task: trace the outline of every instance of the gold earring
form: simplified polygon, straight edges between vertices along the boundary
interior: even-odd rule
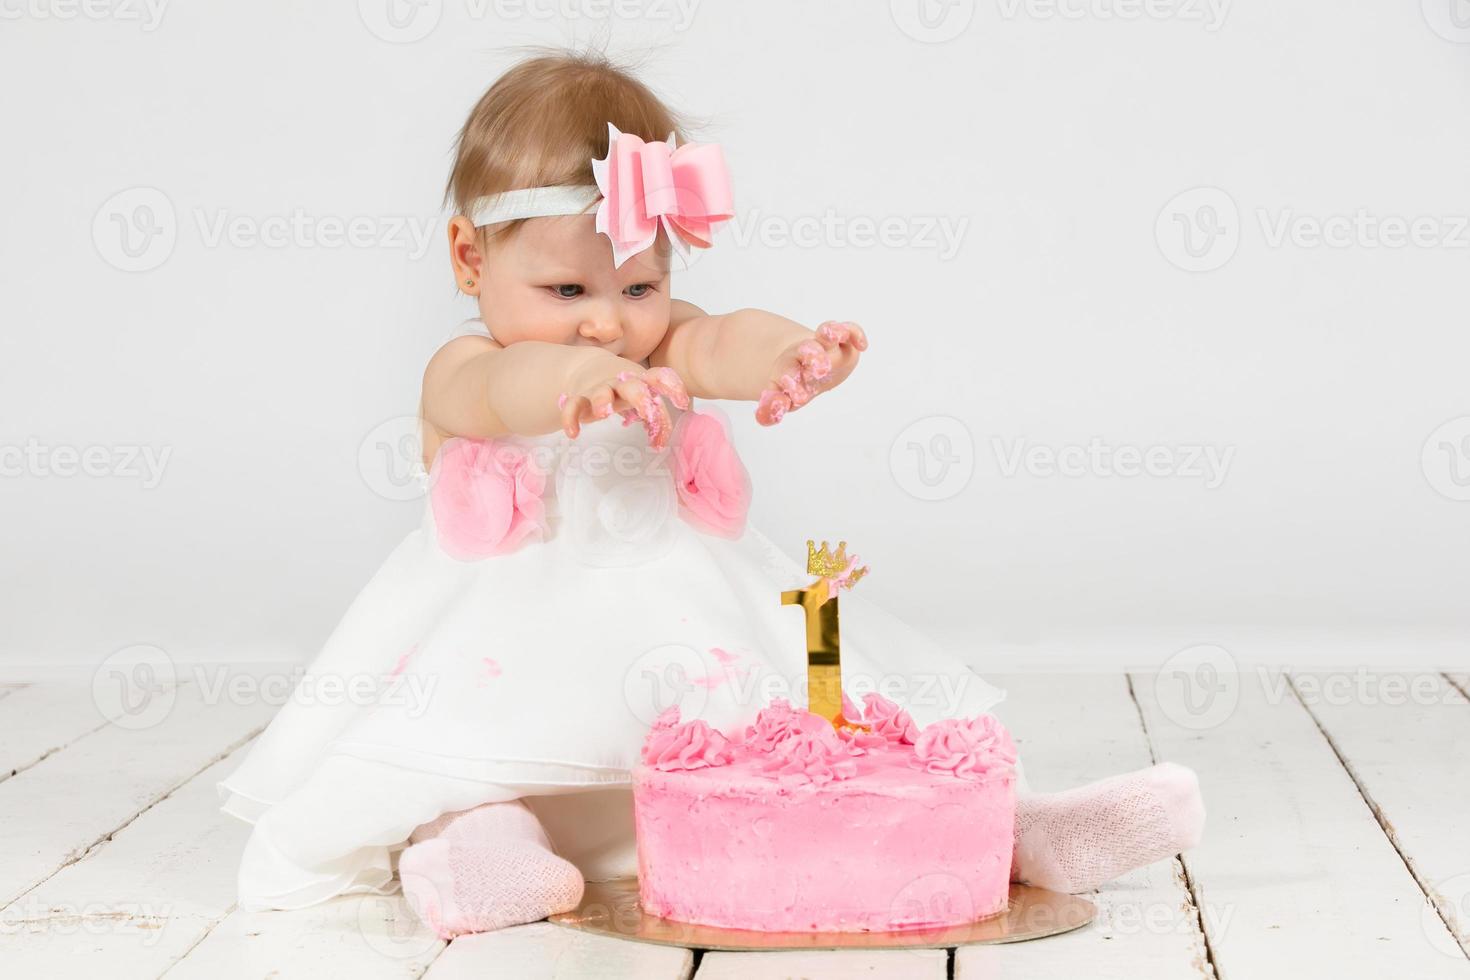
[[[466,287],[473,287],[474,283],[474,279],[465,279],[464,283]]]

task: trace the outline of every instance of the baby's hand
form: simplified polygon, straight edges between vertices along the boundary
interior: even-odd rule
[[[625,426],[640,420],[646,426],[651,446],[660,450],[667,444],[672,428],[668,413],[659,396],[665,397],[680,409],[688,409],[692,402],[681,379],[670,367],[660,366],[639,371],[621,370],[613,377],[589,383],[576,393],[562,392],[558,400],[564,432],[573,440],[579,435],[582,422],[604,419],[617,410],[623,417]]]
[[[761,394],[756,411],[757,421],[763,425],[775,425],[788,411],[802,407],[817,394],[835,387],[848,377],[856,367],[860,352],[867,348],[868,343],[862,328],[851,322],[827,321],[818,327],[815,339],[809,338],[794,344],[779,355],[772,370],[773,381]]]

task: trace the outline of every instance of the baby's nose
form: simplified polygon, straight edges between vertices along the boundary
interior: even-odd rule
[[[606,343],[619,339],[623,332],[617,316],[606,315],[587,319],[582,325],[580,331],[582,335],[599,343]]]

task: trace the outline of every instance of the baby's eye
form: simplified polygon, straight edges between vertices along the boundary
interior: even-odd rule
[[[575,284],[564,284],[552,287],[555,292],[562,298],[576,298],[583,293],[583,287]]]
[[[630,286],[625,292],[632,298],[636,299],[641,298],[653,290],[653,284],[641,283]]]

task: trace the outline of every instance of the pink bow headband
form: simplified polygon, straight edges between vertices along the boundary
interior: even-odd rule
[[[597,202],[595,231],[606,234],[612,243],[615,268],[621,266],[628,257],[650,247],[663,226],[674,249],[687,264],[695,248],[710,248],[712,228],[734,216],[731,182],[721,148],[716,144],[687,144],[676,147],[673,133],[666,141],[646,143],[636,135],[622,133],[609,122],[609,156],[591,161],[597,186],[550,186],[515,190],[477,199],[470,208],[470,217],[477,227],[530,217],[583,214]]]

